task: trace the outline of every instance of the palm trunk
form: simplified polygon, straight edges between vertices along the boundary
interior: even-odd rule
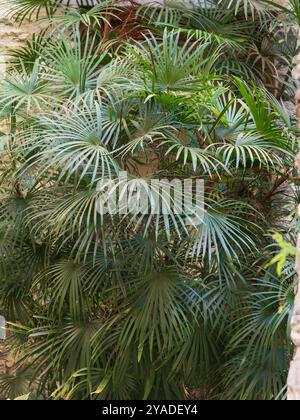
[[[295,347],[295,351],[293,359],[291,363],[290,368],[288,379],[288,400],[300,400],[300,234],[298,235],[297,246],[296,269],[298,277],[298,286],[297,288],[294,306],[294,310],[291,322],[291,337]],[[298,121],[298,125],[300,129],[300,53],[297,58],[296,78],[299,84],[296,94],[296,113]],[[300,174],[300,152],[296,159],[296,167]],[[298,208],[298,214],[300,218],[300,204]],[[300,46],[300,30],[298,36]]]

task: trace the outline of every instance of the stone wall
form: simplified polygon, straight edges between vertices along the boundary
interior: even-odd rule
[[[24,22],[20,27],[18,24],[14,24],[8,16],[9,10],[9,6],[0,5],[0,77],[3,77],[3,73],[5,69],[5,54],[8,48],[13,48],[18,46],[32,36],[32,34],[38,30],[38,26],[36,22],[28,23],[30,22]]]

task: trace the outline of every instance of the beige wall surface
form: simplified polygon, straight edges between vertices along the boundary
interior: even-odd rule
[[[12,22],[8,15],[9,11],[9,6],[0,4],[0,77],[2,77],[5,69],[5,54],[8,48],[12,48],[18,46],[32,35],[38,28],[37,23],[33,23],[25,22],[20,26]]]

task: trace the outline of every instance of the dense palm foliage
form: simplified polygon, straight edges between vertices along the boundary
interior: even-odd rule
[[[287,17],[287,11],[259,1],[237,0],[202,2],[196,5],[154,7],[97,2],[93,8],[57,8],[59,2],[48,0],[14,0],[13,14],[21,21],[30,15],[33,19],[46,9],[49,26],[24,46],[11,52],[8,75],[0,84],[0,111],[7,135],[1,136],[4,150],[1,171],[0,246],[0,311],[11,322],[11,344],[17,354],[15,371],[0,378],[0,386],[7,397],[30,393],[32,397],[83,399],[185,398],[268,399],[283,398],[290,351],[288,323],[293,301],[294,271],[290,262],[286,261],[281,274],[268,264],[277,250],[272,242],[271,231],[279,231],[292,242],[295,231],[294,210],[299,190],[293,185],[293,158],[298,146],[295,122],[284,104],[293,98],[292,58],[297,52],[296,34]],[[104,176],[114,179],[125,169],[132,178],[197,178],[205,180],[205,211],[203,224],[186,228],[183,217],[136,215],[100,215],[98,211],[99,182]]]

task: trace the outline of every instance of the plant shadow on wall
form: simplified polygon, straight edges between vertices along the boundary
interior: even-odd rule
[[[293,257],[288,257],[279,274],[274,265],[266,267],[278,250],[270,232],[276,230],[293,244],[296,228],[295,208],[299,195],[293,163],[298,146],[296,123],[284,104],[293,100],[292,59],[297,53],[296,31],[291,23],[293,12],[281,7],[263,7],[260,1],[216,1],[187,7],[182,4],[159,7],[101,3],[92,8],[55,10],[50,0],[13,0],[13,14],[21,21],[46,9],[50,27],[19,48],[11,51],[7,77],[0,83],[0,113],[8,134],[2,137],[4,146],[1,174],[0,239],[0,311],[10,323],[9,343],[15,354],[15,367],[0,379],[0,388],[7,399],[30,392],[31,398],[88,399],[284,399],[287,370],[291,351],[288,328],[288,321],[293,303],[294,272]],[[184,215],[177,217],[142,214],[132,215],[100,215],[97,208],[100,192],[97,186],[103,177],[116,179],[121,171],[127,171],[131,178],[205,179],[205,213],[202,225],[186,227]]]

